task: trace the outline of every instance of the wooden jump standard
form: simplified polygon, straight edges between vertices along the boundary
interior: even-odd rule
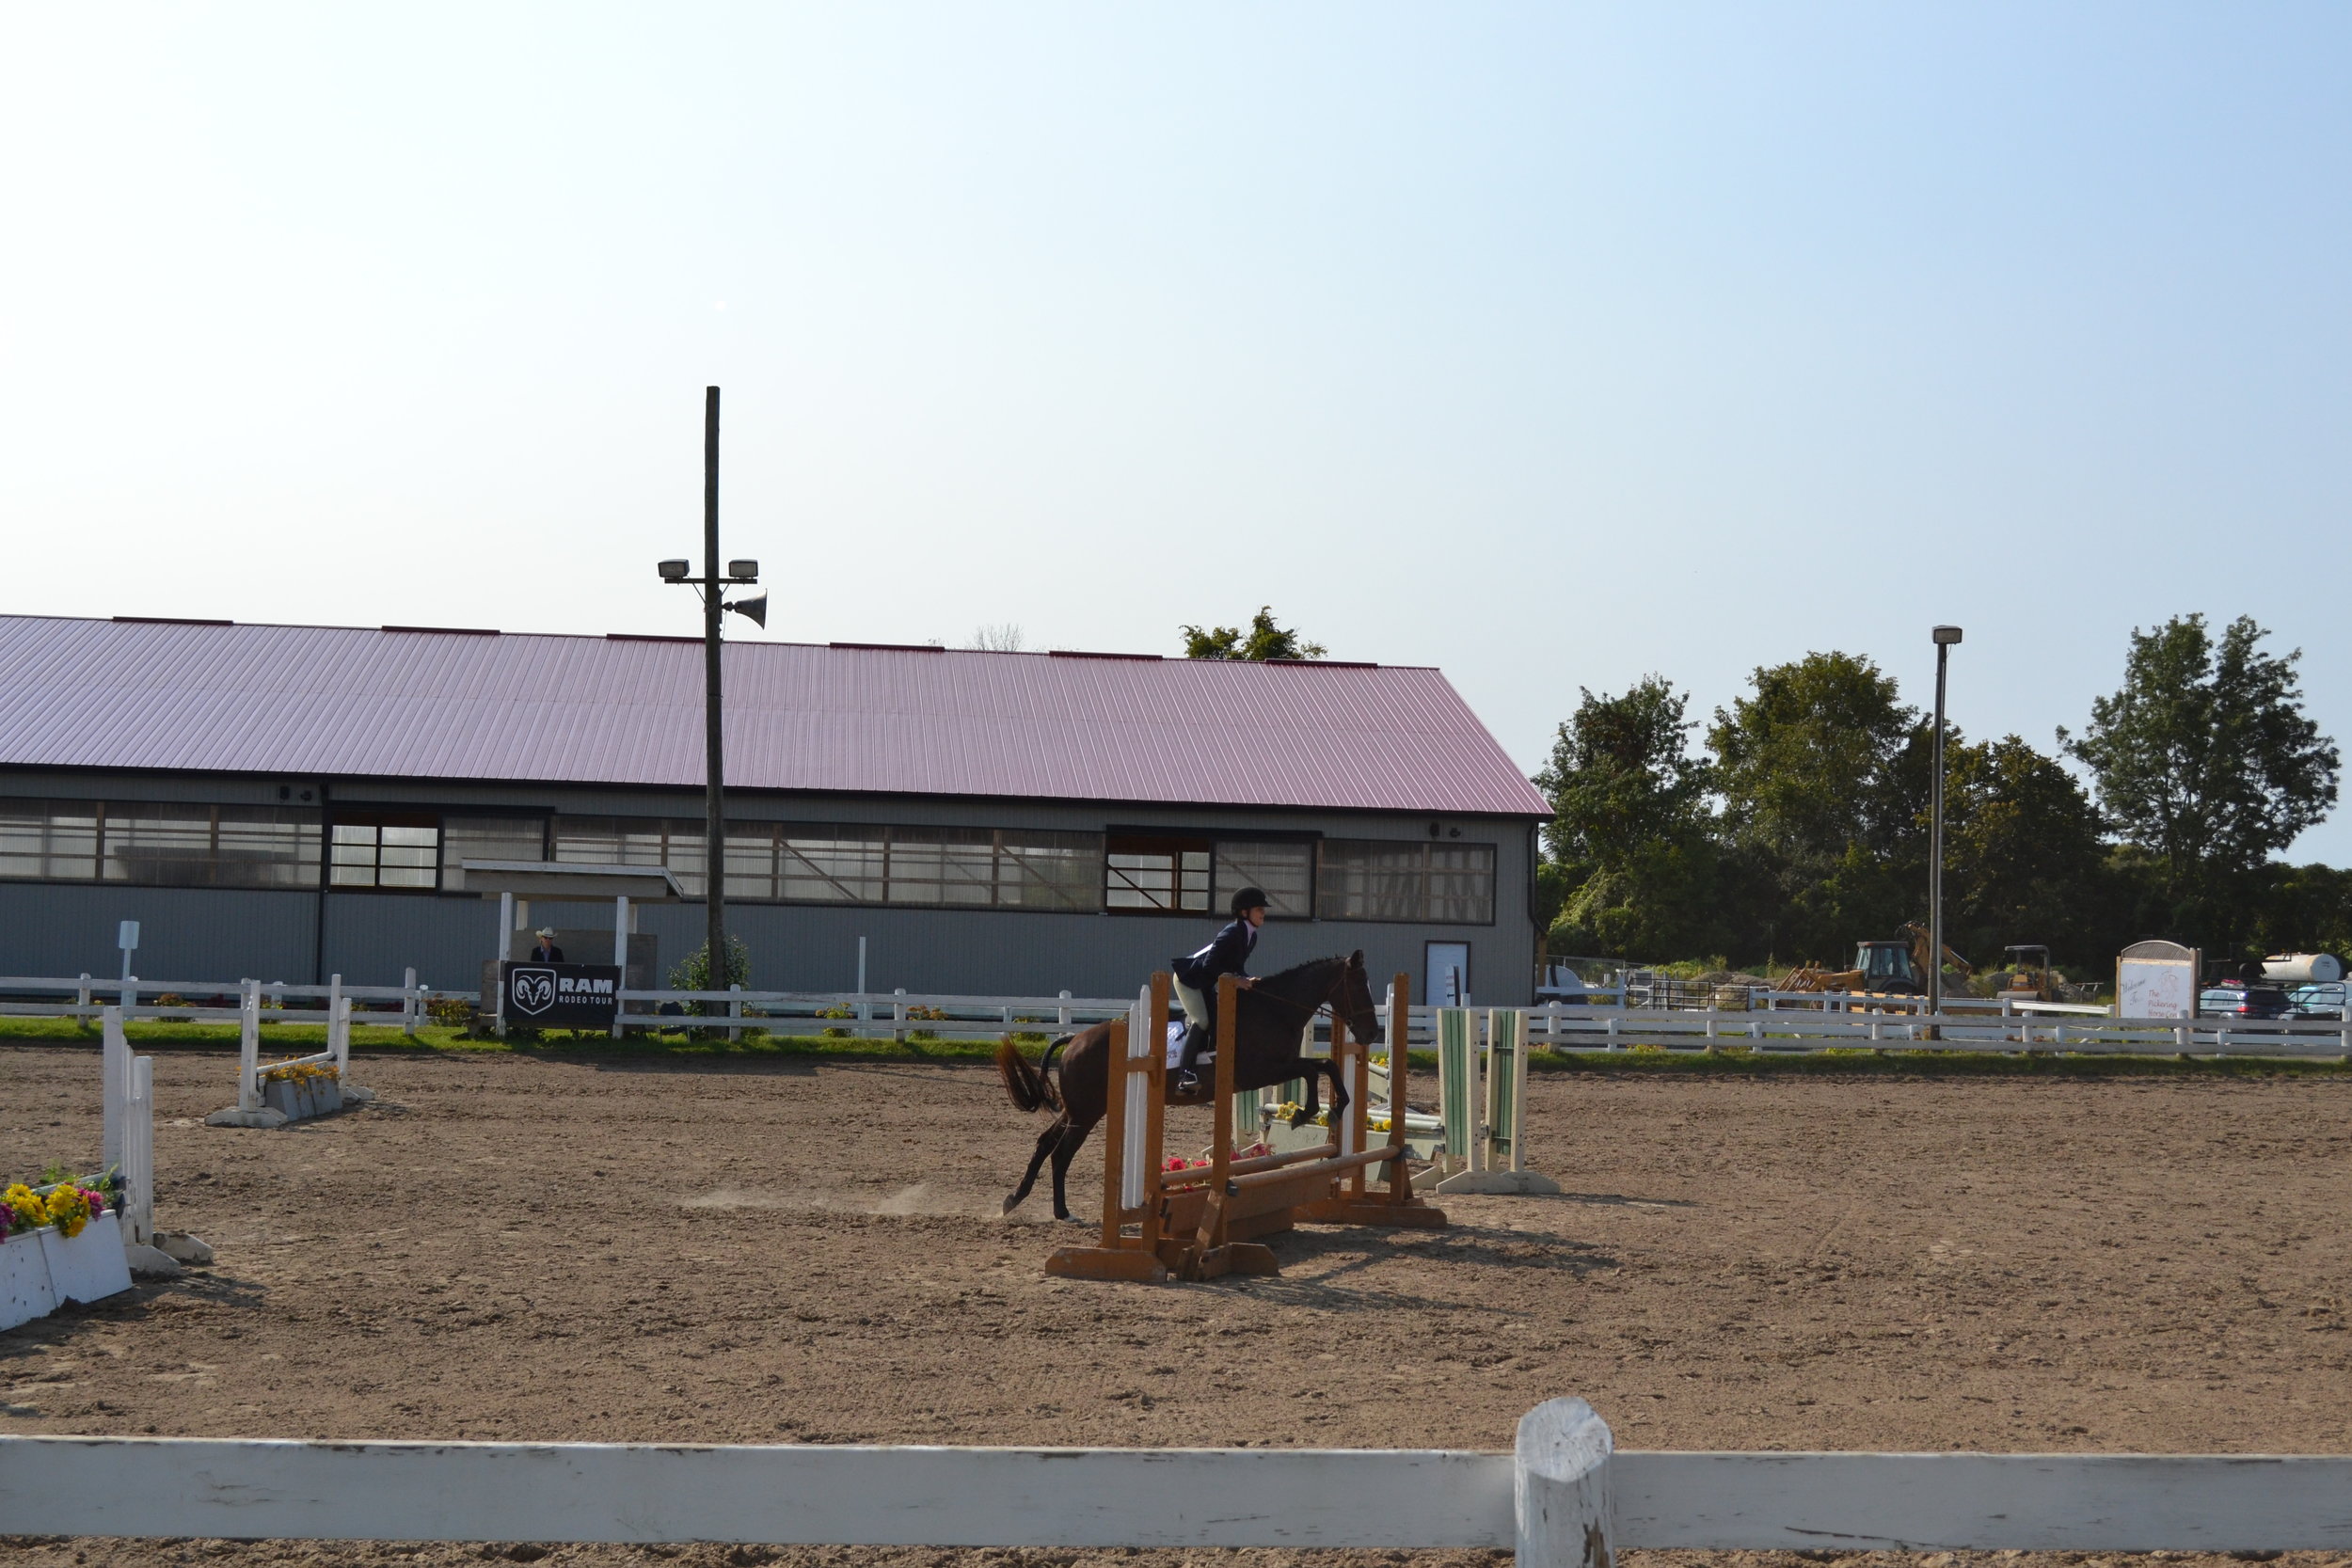
[[[1106,1101],[1104,1209],[1099,1244],[1058,1248],[1045,1263],[1049,1275],[1151,1282],[1279,1272],[1274,1253],[1255,1239],[1291,1229],[1297,1221],[1423,1228],[1447,1225],[1444,1212],[1413,1196],[1403,1116],[1391,1116],[1388,1143],[1367,1148],[1371,1100],[1366,1046],[1349,1037],[1343,1019],[1331,1020],[1331,1053],[1351,1099],[1330,1143],[1248,1160],[1232,1158],[1235,1050],[1239,988],[1231,976],[1221,980],[1216,999],[1218,1047],[1215,1054],[1215,1135],[1209,1165],[1176,1171],[1162,1169],[1168,1073],[1164,1064],[1171,978],[1164,972],[1154,974],[1126,1020],[1113,1022]],[[1392,1105],[1401,1105],[1407,1068],[1404,1038],[1409,1013],[1409,978],[1399,973],[1389,991]],[[1367,1167],[1386,1165],[1385,1185],[1368,1189]]]

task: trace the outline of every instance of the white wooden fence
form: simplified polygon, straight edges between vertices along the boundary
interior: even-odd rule
[[[1164,1449],[357,1442],[38,1436],[0,1437],[0,1517],[9,1534],[181,1538],[675,1543],[1002,1547],[1514,1547],[1527,1568],[1601,1568],[1623,1547],[2255,1551],[2352,1548],[2352,1457],[1926,1453],[1615,1452],[1608,1427],[1580,1400],[1553,1400],[1521,1419],[1513,1453],[1447,1450]]]
[[[1530,1044],[1551,1051],[1706,1050],[1739,1044],[1768,1053],[1850,1049],[2352,1059],[2352,1020],[2121,1019],[2074,1005],[1947,1000],[1945,1012],[1927,1014],[1921,999],[1765,991],[1748,1010],[1674,1010],[1551,1004],[1524,1010]],[[1006,1032],[1062,1033],[1125,1014],[1132,999],[935,993],[758,990],[733,988],[726,991],[623,990],[617,1031],[687,1027],[802,1033],[837,1030],[852,1037],[993,1038]],[[417,986],[410,969],[409,983],[397,987],[326,986],[0,976],[0,1015],[96,1017],[119,994],[125,1019],[239,1022],[252,1037],[252,1006],[157,1006],[154,997],[258,997],[261,1023],[333,1023],[337,1004],[396,1003],[397,1013],[355,1011],[351,1022],[393,1022],[413,1035],[435,998],[478,1002],[478,992]],[[1408,1037],[1416,1047],[1435,1044],[1435,1007],[1415,1005],[1409,1012]],[[711,1016],[685,1018],[658,1011],[665,1005],[709,1007]]]

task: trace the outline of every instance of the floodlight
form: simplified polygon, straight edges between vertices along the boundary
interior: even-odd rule
[[[686,581],[691,571],[691,562],[681,559],[663,560],[658,563],[658,570],[662,579],[669,582]]]

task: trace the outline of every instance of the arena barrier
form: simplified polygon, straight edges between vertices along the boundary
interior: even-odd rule
[[[1239,987],[1231,975],[1219,981],[1213,1105],[1214,1139],[1206,1166],[1164,1169],[1165,1062],[1171,975],[1154,974],[1125,1019],[1112,1022],[1104,1129],[1105,1169],[1102,1230],[1097,1245],[1058,1248],[1046,1262],[1049,1275],[1151,1282],[1279,1272],[1274,1253],[1254,1239],[1291,1229],[1298,1222],[1422,1227],[1445,1226],[1445,1214],[1414,1196],[1403,1117],[1394,1116],[1387,1143],[1369,1146],[1371,1094],[1367,1049],[1334,1013],[1330,1053],[1347,1085],[1351,1103],[1327,1140],[1309,1148],[1241,1159],[1233,1155],[1235,1051]],[[1408,1072],[1407,1053],[1391,1051],[1391,1103],[1400,1105]],[[1409,979],[1400,973],[1391,985],[1391,1016],[1406,1017]],[[1384,1187],[1368,1190],[1366,1169],[1375,1164],[1387,1166]]]
[[[1606,1423],[1580,1399],[1541,1404],[1518,1422],[1514,1451],[624,1445],[0,1436],[0,1516],[13,1534],[65,1537],[1020,1547],[1513,1548],[1522,1568],[1607,1568],[1621,1549],[1932,1551],[2263,1552],[2352,1549],[2352,1456],[1617,1451]]]
[[[353,998],[342,994],[340,974],[330,983],[326,1006],[327,1041],[324,1051],[264,1065],[259,1060],[262,1015],[260,982],[246,980],[238,1014],[240,1024],[240,1053],[236,1103],[207,1116],[207,1126],[273,1128],[373,1100],[373,1092],[352,1082],[348,1074]]]
[[[1525,1012],[1516,1009],[1490,1009],[1486,1012],[1486,1049],[1478,1050],[1475,1015],[1468,1008],[1439,1008],[1435,1021],[1444,1142],[1435,1191],[1443,1194],[1556,1195],[1562,1190],[1556,1181],[1523,1167],[1528,1046]]]
[[[180,1273],[180,1259],[209,1260],[210,1249],[188,1236],[158,1235],[154,1227],[152,1057],[133,1055],[123,1030],[119,1007],[102,1008],[102,1169],[75,1179],[83,1185],[95,1185],[106,1173],[114,1176],[114,1201],[71,1240],[47,1227],[0,1241],[0,1331],[49,1314],[68,1301],[93,1302],[132,1288],[132,1274],[167,1275]],[[54,1189],[44,1184],[34,1189],[44,1197]]]

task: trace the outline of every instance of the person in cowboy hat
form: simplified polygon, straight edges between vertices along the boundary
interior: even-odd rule
[[[1247,974],[1247,964],[1267,914],[1268,897],[1263,890],[1251,885],[1236,892],[1230,902],[1233,918],[1200,950],[1171,961],[1176,993],[1187,1020],[1176,1083],[1178,1093],[1190,1094],[1198,1091],[1197,1059],[1211,1040],[1216,990],[1222,975],[1235,974],[1246,989],[1256,982]]]
[[[544,963],[560,963],[564,961],[563,951],[555,942],[556,933],[554,927],[540,927],[535,933],[539,941],[531,953],[531,961]]]

